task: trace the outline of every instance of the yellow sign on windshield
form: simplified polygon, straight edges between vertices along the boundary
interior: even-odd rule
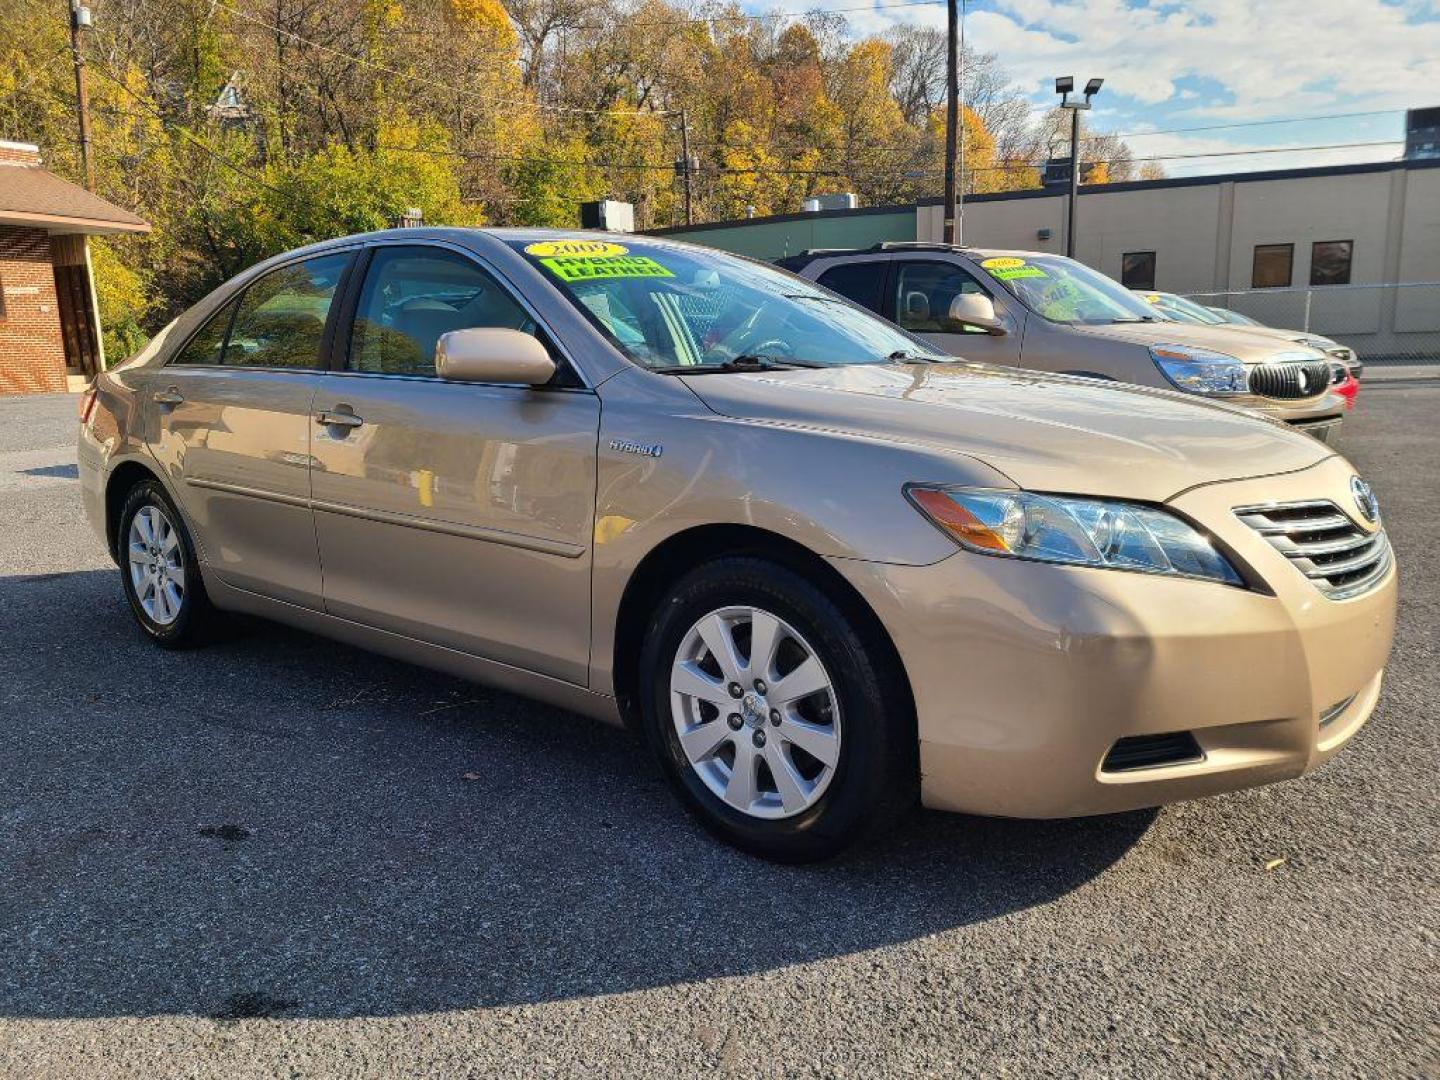
[[[651,258],[642,256],[621,255],[596,257],[586,256],[543,257],[538,261],[562,281],[571,282],[607,278],[650,278],[673,277],[673,272]]]
[[[528,254],[540,257],[567,256],[579,256],[598,257],[627,255],[629,249],[621,244],[607,241],[589,240],[561,240],[538,242],[527,245],[523,250]]]
[[[1022,257],[993,257],[982,261],[980,265],[994,278],[1001,281],[1008,281],[1023,278],[1044,278],[1048,275],[1039,267],[1027,263]]]

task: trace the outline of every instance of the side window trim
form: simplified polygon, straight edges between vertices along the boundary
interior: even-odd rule
[[[332,305],[336,313],[336,322],[329,339],[324,370],[331,373],[347,373],[346,368],[353,336],[354,321],[360,297],[376,247],[368,244],[356,254],[348,269],[337,304]]]
[[[535,322],[537,335],[556,358],[558,369],[569,377],[543,389],[552,390],[594,392],[583,373],[534,305],[491,261],[466,247],[446,241],[430,239],[398,238],[391,240],[376,240],[366,245],[360,257],[351,266],[352,283],[346,289],[343,335],[337,332],[332,352],[335,366],[325,370],[344,377],[402,379],[435,379],[432,375],[351,371],[348,367],[350,349],[353,339],[353,324],[370,266],[377,251],[389,247],[431,248],[454,254],[470,262],[494,281]],[[512,384],[497,383],[476,385],[508,386]]]
[[[368,249],[351,249],[349,259],[342,273],[328,310],[315,370],[328,371],[333,363],[339,327],[343,324],[348,326],[348,320],[343,320],[344,308],[354,287],[357,265],[367,260]]]

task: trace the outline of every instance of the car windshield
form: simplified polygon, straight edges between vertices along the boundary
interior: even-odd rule
[[[1141,293],[1146,300],[1164,313],[1179,321],[1207,325],[1223,325],[1227,321],[1207,308],[1186,298],[1173,294]]]
[[[506,241],[557,286],[558,290],[631,359],[653,370],[684,373],[764,367],[811,367],[912,360],[940,362],[954,360],[913,336],[825,290],[784,273],[724,253],[663,243],[580,239]]]
[[[1231,309],[1220,308],[1209,308],[1227,324],[1256,326],[1261,325],[1257,320]]]
[[[996,256],[979,259],[979,267],[1018,298],[1026,307],[1052,322],[1089,325],[1136,322],[1159,321],[1157,315],[1144,301],[1120,284],[1072,259],[1056,256],[1026,254],[1022,256]]]

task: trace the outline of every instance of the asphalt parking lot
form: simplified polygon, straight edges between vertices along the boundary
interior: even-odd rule
[[[546,707],[283,629],[263,626],[200,652],[169,655],[146,644],[130,621],[115,569],[81,517],[73,463],[74,398],[0,399],[0,917],[0,1072],[13,1076],[536,1075],[689,1075],[702,1070],[784,1076],[973,1075],[1440,1075],[1440,544],[1440,378],[1367,382],[1341,446],[1378,490],[1403,575],[1399,636],[1379,712],[1343,755],[1316,775],[1266,789],[1122,817],[1034,824],[918,813],[888,847],[818,868],[778,868],[718,846],[680,812],[642,749],[628,735]]]

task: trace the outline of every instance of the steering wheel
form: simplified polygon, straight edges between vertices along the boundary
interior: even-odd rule
[[[750,355],[765,357],[778,356],[789,359],[793,359],[795,355],[794,347],[788,342],[777,338],[771,338],[751,347],[747,347],[744,352]]]

